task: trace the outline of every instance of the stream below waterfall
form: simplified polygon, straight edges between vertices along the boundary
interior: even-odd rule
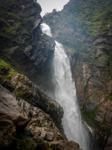
[[[70,64],[69,59],[66,53],[62,44],[56,41],[55,42],[55,49],[52,67],[52,74],[54,85],[54,96],[53,98],[62,106],[64,111],[64,115],[62,120],[62,124],[64,131],[65,134],[68,139],[68,140],[72,140],[77,142],[83,150],[90,150],[89,145],[90,144],[89,139],[89,135],[87,129],[86,129],[83,121],[82,120],[80,111],[77,99],[76,92],[75,84],[72,78],[72,76]],[[49,26],[47,24],[43,23],[41,24],[42,32],[45,34],[52,37],[51,31]]]

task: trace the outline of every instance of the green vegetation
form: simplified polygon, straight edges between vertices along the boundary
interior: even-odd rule
[[[29,83],[25,76],[21,74],[20,74],[7,62],[2,59],[0,59],[0,80],[1,84],[7,88],[12,91],[12,89],[17,98],[22,98],[26,100],[29,100],[27,99],[32,98],[31,87],[32,87],[31,83]]]
[[[93,12],[95,13],[91,16],[90,21],[91,22],[90,25],[90,30],[93,36],[99,34],[97,33],[102,33],[103,32],[112,26],[112,6],[107,6],[109,7],[104,8],[106,9],[96,10],[96,12]]]
[[[18,72],[14,69],[13,68],[10,64],[2,59],[0,59],[0,74],[4,74],[3,75],[8,77],[6,78],[11,78],[11,77],[16,75],[17,73]]]
[[[96,112],[97,112],[95,108],[93,111],[88,111],[90,112],[84,111],[82,109],[82,114],[84,118],[87,122],[87,123],[93,127],[94,126],[95,126],[96,121],[95,120],[96,116]]]
[[[15,142],[15,146],[16,150],[34,150],[36,146],[36,144],[34,140],[31,139],[33,138],[25,138],[23,139],[17,139]]]
[[[17,33],[17,29],[20,27],[20,23],[19,22],[14,25],[16,26],[9,25],[5,27],[3,31],[4,33],[4,34],[8,35],[12,36],[10,35],[15,35],[15,37]]]
[[[112,101],[112,93],[110,93],[107,98],[108,98],[108,100]]]
[[[15,90],[15,94],[17,98],[22,98],[26,100],[32,99],[32,93],[30,93],[30,88],[26,86],[25,88],[22,84],[20,88],[16,88]]]
[[[11,146],[13,148],[17,150],[51,150],[53,149],[49,147],[51,146],[46,142],[42,140],[38,141],[36,141],[29,137],[24,137],[23,135],[23,138],[19,139],[21,138],[19,138],[15,140],[14,141]]]

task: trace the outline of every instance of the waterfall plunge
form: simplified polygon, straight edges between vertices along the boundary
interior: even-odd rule
[[[69,59],[64,50],[63,45],[56,41],[55,43],[56,43],[54,56],[53,63],[53,75],[52,73],[55,88],[54,99],[56,99],[58,103],[62,106],[64,111],[64,115],[62,121],[63,128],[66,136],[69,140],[72,140],[78,142],[80,146],[83,150],[89,150],[89,138],[88,133],[86,130],[82,121],[80,112],[79,107],[77,101],[75,84],[72,79],[72,75],[70,65]],[[51,31],[49,26],[47,24],[43,23],[41,26],[43,33],[48,35],[52,37]]]

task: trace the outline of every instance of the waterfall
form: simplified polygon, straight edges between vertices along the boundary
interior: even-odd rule
[[[73,81],[72,76],[69,59],[66,53],[65,53],[63,45],[56,41],[55,42],[55,51],[53,61],[53,73],[52,73],[55,89],[54,96],[53,98],[62,106],[64,111],[64,115],[62,121],[62,123],[64,131],[65,134],[68,139],[71,140],[78,142],[80,146],[83,150],[89,150],[89,138],[88,133],[81,118],[81,115],[77,100],[75,84]],[[47,24],[43,23],[41,26],[43,33],[49,35],[47,36],[52,36],[50,28]]]

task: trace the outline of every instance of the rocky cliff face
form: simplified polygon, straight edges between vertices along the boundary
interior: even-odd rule
[[[40,28],[40,24],[42,20],[41,15],[40,17],[41,8],[39,4],[38,4],[34,1],[26,0],[22,1],[24,0],[19,1],[13,0],[11,1],[7,0],[5,1],[1,1],[0,4],[0,43],[0,52],[3,58],[4,58],[14,65],[18,69],[23,72],[34,81],[41,85],[42,85],[41,82],[44,84],[46,82],[42,82],[44,79],[43,72],[46,72],[46,79],[48,76],[49,71],[50,73],[50,63],[52,60],[54,48],[54,40],[49,37],[43,34]]]
[[[99,141],[100,149],[103,149],[105,146],[105,149],[111,149],[112,143],[112,138],[111,140],[112,133],[111,127],[112,117],[112,107],[111,109],[112,101],[112,60],[112,15],[111,17],[112,9],[112,3],[110,0],[104,1],[99,1],[101,0],[96,1],[88,0],[87,1],[81,0],[71,0],[64,8],[61,12],[54,11],[50,14],[46,15],[44,18],[45,22],[51,26],[53,35],[57,40],[62,42],[66,49],[71,49],[71,63],[73,74],[73,78],[75,79],[77,91],[77,95],[81,106],[82,114],[86,120],[88,124],[92,127],[95,134],[95,138]]]
[[[66,150],[72,149],[75,150],[80,150],[78,144],[71,142],[66,141],[64,137],[62,136],[60,132],[56,127],[51,118],[40,109],[31,105],[22,99],[18,101],[14,95],[13,95],[7,90],[0,85],[0,149],[3,150],[5,149],[30,150],[42,149],[47,150],[51,149],[53,150],[57,149],[62,150],[63,148]]]

